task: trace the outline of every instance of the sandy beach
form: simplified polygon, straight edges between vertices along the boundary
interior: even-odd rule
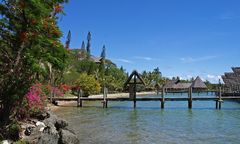
[[[52,105],[54,104],[49,104],[47,107],[47,109],[54,112],[55,111],[59,110],[59,108],[63,107],[76,106],[77,104],[77,102],[75,101],[58,101],[58,106]],[[107,97],[110,98],[125,98],[129,97],[129,93],[116,93],[114,94],[108,94]],[[157,93],[153,91],[151,92],[138,92],[137,95],[138,96],[150,95],[154,95]],[[102,98],[103,96],[103,94],[98,94],[100,95],[90,95],[89,98]]]
[[[110,98],[125,98],[129,97],[129,93],[117,93],[115,94],[108,94],[107,97]],[[137,92],[136,95],[139,96],[150,95],[154,95],[157,93],[153,91],[151,92]],[[100,95],[92,95],[88,97],[90,98],[102,98],[103,96],[103,94],[98,94]]]

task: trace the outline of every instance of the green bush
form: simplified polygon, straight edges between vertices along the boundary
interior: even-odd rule
[[[28,143],[23,140],[20,140],[13,143],[14,144],[26,144]]]
[[[83,91],[84,92],[84,96],[89,96],[91,94],[96,94],[100,92],[101,88],[99,82],[95,79],[93,75],[87,75],[87,73],[82,73],[77,80],[76,85],[79,86],[80,86],[80,87]]]
[[[20,127],[20,125],[15,121],[13,122],[9,125],[8,132],[8,134],[9,138],[15,141],[19,139]]]

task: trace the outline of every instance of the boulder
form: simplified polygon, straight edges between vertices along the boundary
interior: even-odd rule
[[[59,135],[57,134],[46,133],[42,133],[40,138],[38,140],[37,144],[58,144],[59,142]]]
[[[68,123],[66,121],[62,119],[58,119],[55,124],[56,129],[59,130],[64,128],[68,126]]]
[[[79,144],[79,141],[76,135],[68,130],[62,129],[61,129],[59,133],[60,137],[59,143],[62,144]]]

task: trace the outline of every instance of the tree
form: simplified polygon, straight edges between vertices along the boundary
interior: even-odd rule
[[[66,40],[65,48],[68,49],[70,48],[71,36],[71,31],[69,30],[67,37],[67,42]]]
[[[86,51],[85,46],[85,44],[83,40],[82,42],[81,49],[84,53]]]
[[[125,82],[127,79],[127,74],[125,72],[113,65],[106,67],[105,76],[105,83],[106,87],[110,90],[108,91],[121,91],[123,90],[123,86]]]
[[[102,49],[101,56],[101,61],[99,70],[100,70],[101,77],[102,81],[102,87],[104,92],[105,84],[105,64],[106,50],[106,49],[104,44]]]
[[[90,51],[91,45],[91,34],[92,33],[88,32],[87,39],[87,48],[86,46],[87,54],[87,59],[90,59],[91,55],[91,49]]]
[[[14,118],[17,111],[15,106],[16,102],[21,103],[30,86],[35,82],[37,75],[42,74],[44,70],[43,63],[49,63],[52,65],[52,69],[56,69],[62,71],[64,70],[67,55],[67,51],[61,43],[59,39],[61,37],[61,33],[57,25],[58,14],[62,12],[62,4],[68,0],[41,1],[41,0],[28,1],[10,0],[5,0],[0,3],[0,48],[0,100],[3,104],[3,109],[0,115],[0,120],[3,124],[7,124],[11,118]]]
[[[99,93],[101,88],[99,82],[95,79],[93,75],[89,75],[86,73],[81,73],[78,79],[77,80],[76,85],[80,87],[83,91],[85,96],[89,96],[91,94],[95,94]]]
[[[89,75],[93,74],[92,75],[99,69],[99,65],[92,61],[86,60],[82,60],[78,62],[75,67],[77,72],[82,73],[84,72],[88,74]]]

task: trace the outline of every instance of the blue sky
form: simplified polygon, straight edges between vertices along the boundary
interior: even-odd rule
[[[71,0],[64,8],[66,15],[61,17],[59,24],[63,34],[62,42],[65,42],[68,30],[72,31],[71,48],[80,48],[82,40],[86,40],[86,35],[89,30],[92,34],[92,45],[91,50],[94,55],[100,55],[102,47],[105,43],[107,51],[107,57],[115,62],[118,66],[122,66],[129,72],[135,69],[140,72],[144,70],[150,70],[159,67],[164,76],[179,76],[183,78],[188,78],[199,75],[203,79],[207,79],[213,82],[217,82],[220,75],[227,71],[231,71],[231,66],[239,66],[240,46],[240,0],[138,0]]]

